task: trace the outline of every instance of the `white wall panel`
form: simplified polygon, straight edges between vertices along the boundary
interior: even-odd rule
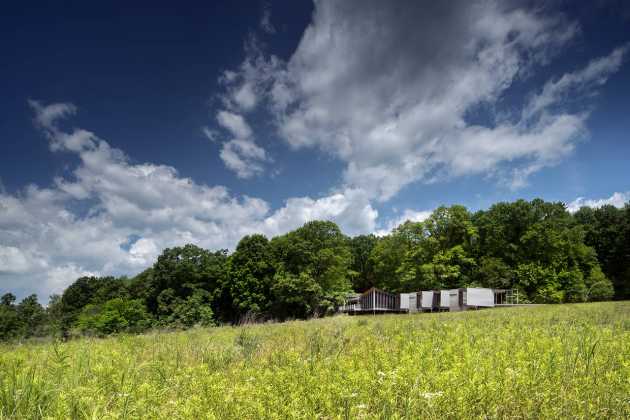
[[[400,309],[409,309],[409,302],[410,293],[401,293],[400,296]]]
[[[433,296],[433,292],[431,291],[422,291],[421,302],[421,307],[425,309],[431,309],[432,307]]]
[[[440,293],[440,307],[445,308],[449,307],[450,305],[450,290],[441,290]]]
[[[469,306],[494,307],[494,294],[492,289],[486,288],[467,288],[466,291],[467,295],[466,304]]]
[[[417,312],[418,308],[417,303],[417,293],[410,293],[409,296],[409,311],[412,312]]]
[[[452,309],[460,309],[459,306],[459,293],[458,289],[453,289],[449,291],[449,307]]]

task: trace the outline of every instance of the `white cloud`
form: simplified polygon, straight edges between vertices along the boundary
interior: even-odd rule
[[[617,192],[613,193],[610,197],[601,199],[587,199],[583,197],[579,197],[573,201],[567,204],[567,210],[572,213],[577,212],[581,207],[585,207],[598,208],[607,205],[611,205],[618,208],[622,208],[625,204],[630,202],[630,191],[625,192]]]
[[[219,83],[225,91],[219,96],[222,107],[216,114],[216,120],[219,126],[229,132],[232,138],[223,142],[220,156],[227,168],[235,172],[238,177],[245,179],[264,173],[265,164],[273,161],[264,148],[256,143],[256,136],[247,121],[247,114],[254,110],[263,98],[273,80],[273,76],[280,68],[281,62],[275,56],[265,57],[255,38],[251,37],[245,45],[246,58],[236,71],[225,70],[219,78]],[[215,141],[218,137],[217,132],[206,127],[202,127],[203,131],[210,140]],[[261,26],[269,17],[269,10],[265,9]],[[267,21],[267,30],[273,27]]]
[[[236,173],[238,177],[246,179],[263,172],[264,168],[260,162],[266,161],[267,159],[265,150],[260,147],[253,142],[246,140],[235,139],[224,143],[220,152],[220,156],[227,168],[231,169]]]
[[[12,273],[16,274],[29,272],[34,269],[41,268],[45,264],[39,259],[34,257],[28,253],[12,246],[0,246],[0,273]]]
[[[87,271],[82,269],[71,263],[53,267],[45,273],[45,289],[42,288],[38,290],[45,290],[47,295],[58,294],[62,294],[65,288],[75,279],[85,276],[98,276],[99,272]]]
[[[345,233],[350,235],[371,232],[374,228],[378,213],[371,205],[366,194],[360,190],[346,189],[318,199],[313,199],[308,197],[294,198],[287,200],[285,206],[263,221],[263,231],[268,232],[272,235],[279,234],[286,230],[286,226],[292,226],[297,227],[310,220],[334,220],[340,225]]]
[[[227,129],[234,137],[242,139],[250,137],[252,135],[252,131],[248,124],[245,121],[242,116],[228,111],[220,111],[217,115],[217,120],[221,126]]]
[[[220,156],[227,168],[235,172],[239,178],[250,178],[264,171],[263,163],[269,160],[265,150],[256,144],[252,137],[252,130],[245,120],[241,115],[228,111],[222,110],[217,113],[217,122],[225,129],[235,138],[223,143]]]
[[[219,97],[224,108],[230,111],[244,113],[251,111],[257,106],[264,97],[269,86],[274,82],[276,73],[282,71],[283,62],[273,55],[266,57],[263,52],[255,37],[251,37],[245,44],[245,49],[246,57],[239,67],[235,71],[231,70],[226,70],[219,78],[219,82],[225,91]]]
[[[623,62],[624,58],[630,46],[626,45],[625,46],[617,48],[609,55],[592,60],[585,68],[572,73],[564,74],[559,80],[547,82],[540,93],[532,97],[526,106],[523,111],[523,119],[525,120],[530,118],[538,113],[546,111],[550,106],[566,100],[569,95],[574,96],[582,91],[595,88],[604,84],[610,76],[617,72]]]
[[[231,74],[228,92],[230,106],[239,107],[233,93],[247,84],[256,93],[257,103],[265,102],[281,137],[293,148],[313,147],[333,155],[346,164],[343,183],[346,188],[360,188],[381,201],[388,200],[407,184],[418,181],[429,182],[455,176],[487,174],[515,189],[525,185],[529,175],[566,157],[584,136],[587,112],[571,112],[564,102],[568,89],[575,93],[590,94],[619,68],[626,47],[615,50],[610,56],[594,60],[584,69],[550,82],[519,110],[493,112],[503,105],[504,97],[515,81],[523,80],[545,65],[580,32],[579,26],[558,14],[542,14],[541,10],[494,1],[464,1],[449,3],[357,1],[316,2],[312,21],[291,58],[285,64],[272,55],[266,59],[259,48],[247,48],[244,63]],[[487,121],[481,124],[471,122],[470,114],[480,109],[489,109]]]
[[[27,101],[31,107],[36,113],[35,122],[44,132],[50,141],[50,148],[54,151],[67,149],[71,151],[77,152],[85,148],[95,147],[95,136],[88,131],[76,129],[70,133],[66,133],[60,130],[56,124],[58,120],[76,113],[76,108],[73,104],[63,103],[58,103],[47,106],[43,106],[39,101],[33,100]]]
[[[54,128],[54,122],[59,119],[76,113],[76,108],[73,104],[65,103],[59,103],[43,106],[39,101],[33,100],[28,100],[29,104],[36,112],[35,120],[39,126],[44,128],[47,130]]]
[[[264,172],[264,163],[270,161],[264,149],[255,143],[252,130],[242,115],[226,110],[220,110],[216,116],[217,121],[219,125],[230,133],[233,138],[229,141],[223,142],[220,156],[227,168],[235,172],[239,178],[247,179]],[[215,133],[206,127],[202,129],[210,140],[215,141]]]
[[[17,194],[0,193],[0,285],[19,294],[38,293],[42,299],[52,292],[58,292],[82,274],[110,275],[135,274],[152,263],[156,255],[164,248],[191,243],[210,249],[233,248],[242,236],[257,232],[271,236],[289,231],[315,218],[335,221],[348,233],[365,233],[373,230],[377,214],[361,191],[343,190],[321,198],[291,198],[279,209],[271,211],[267,202],[257,198],[233,195],[225,187],[203,185],[181,176],[170,166],[147,163],[133,164],[121,150],[113,148],[105,141],[80,128],[66,133],[58,128],[57,121],[68,113],[52,112],[61,109],[75,109],[69,104],[53,104],[51,109],[38,103],[34,108],[39,124],[57,150],[75,154],[80,162],[69,178],[57,178],[51,187],[44,188],[32,185]],[[68,141],[78,137],[84,138],[82,142]],[[77,205],[88,210],[77,213]]]
[[[156,243],[153,239],[141,238],[136,241],[132,245],[129,250],[130,257],[133,262],[145,266],[152,264],[155,260],[161,251],[158,247]]]
[[[258,98],[255,91],[252,83],[248,82],[244,82],[242,85],[235,89],[232,95],[232,99],[237,106],[244,110],[250,110],[254,108],[258,102]]]
[[[416,222],[421,222],[427,219],[433,212],[429,210],[421,211],[406,209],[400,216],[393,219],[388,220],[383,228],[377,229],[374,233],[378,236],[384,236],[389,234],[397,227],[403,224],[407,221]]]

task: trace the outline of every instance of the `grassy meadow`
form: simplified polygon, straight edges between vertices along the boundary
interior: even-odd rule
[[[219,419],[298,418],[624,418],[630,417],[630,302],[619,302],[511,308],[453,313],[348,317],[340,316],[307,321],[190,330],[182,332],[156,332],[138,336],[120,336],[103,339],[82,339],[64,343],[35,343],[0,345],[0,418],[215,418]]]

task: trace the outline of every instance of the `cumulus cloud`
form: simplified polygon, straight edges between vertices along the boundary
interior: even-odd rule
[[[306,197],[288,199],[285,205],[263,221],[263,231],[268,232],[272,235],[282,233],[287,225],[300,225],[310,220],[335,220],[342,228],[344,233],[352,235],[371,232],[374,228],[378,213],[371,205],[365,192],[358,190],[346,189],[318,199]]]
[[[485,174],[512,188],[523,187],[531,174],[566,157],[585,134],[586,111],[572,111],[565,106],[566,92],[590,94],[620,67],[626,47],[622,47],[574,72],[547,83],[539,93],[536,89],[520,110],[501,110],[505,96],[516,81],[523,81],[552,60],[557,52],[571,42],[580,31],[579,25],[557,14],[518,2],[464,1],[453,3],[358,1],[316,2],[313,17],[293,55],[285,63],[272,55],[266,58],[259,49],[246,49],[246,58],[239,68],[230,73],[229,103],[237,107],[236,92],[245,87],[256,92],[256,104],[265,103],[281,137],[293,148],[317,148],[336,157],[345,163],[343,186],[366,190],[372,199],[388,200],[407,184],[418,181],[435,182],[448,177]],[[482,124],[470,116],[484,109],[489,110]]]
[[[25,273],[37,268],[40,268],[45,265],[40,259],[34,257],[27,252],[24,252],[17,247],[9,246],[0,246],[0,273]]]
[[[155,240],[148,238],[140,238],[133,243],[129,250],[129,255],[131,260],[135,263],[146,266],[151,264],[157,257],[161,251],[158,246]]]
[[[577,212],[580,208],[585,207],[598,208],[607,205],[611,205],[618,208],[622,208],[626,203],[630,203],[630,191],[625,192],[614,192],[609,198],[595,199],[587,199],[583,197],[579,197],[567,204],[567,210],[572,213]]]
[[[314,218],[336,221],[348,233],[363,233],[373,231],[377,214],[363,194],[352,190],[341,190],[319,198],[290,198],[282,208],[272,211],[267,202],[258,198],[234,195],[224,187],[199,184],[188,178],[181,177],[173,167],[148,163],[132,164],[123,151],[112,147],[93,133],[79,128],[66,132],[59,128],[59,120],[77,109],[70,104],[43,105],[39,102],[31,102],[38,124],[56,150],[75,154],[80,160],[70,177],[56,179],[51,187],[45,188],[31,185],[15,195],[0,191],[0,283],[3,289],[22,294],[36,292],[44,299],[48,293],[60,291],[79,276],[88,274],[111,275],[134,274],[147,267],[164,248],[191,243],[210,249],[232,248],[243,235],[259,232],[271,236],[284,233]],[[243,129],[236,123],[234,130]],[[88,211],[75,211],[80,207]]]
[[[61,294],[73,279],[85,276],[99,276],[99,272],[85,270],[72,263],[68,263],[66,264],[52,267],[46,272],[44,277],[45,283],[44,285],[38,285],[39,287],[34,290],[45,291],[46,294]]]
[[[384,227],[377,229],[374,233],[378,236],[384,236],[389,234],[397,227],[403,224],[408,221],[415,222],[421,222],[427,219],[432,213],[430,210],[418,211],[410,209],[406,209],[399,217],[393,218],[389,220],[385,223]]]

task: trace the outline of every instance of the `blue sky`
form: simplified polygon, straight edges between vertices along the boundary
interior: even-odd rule
[[[149,265],[163,248],[191,242],[212,249],[233,247],[241,236],[258,231],[274,237],[313,219],[333,219],[349,234],[384,232],[407,218],[419,220],[439,205],[461,203],[476,211],[499,201],[538,197],[567,203],[571,210],[583,205],[621,204],[630,198],[630,117],[630,7],[623,1],[574,2],[401,2],[352,1],[340,2],[316,1],[238,2],[119,2],[10,5],[1,17],[0,120],[0,292],[11,290],[19,295],[58,293],[81,274],[135,274]]]

